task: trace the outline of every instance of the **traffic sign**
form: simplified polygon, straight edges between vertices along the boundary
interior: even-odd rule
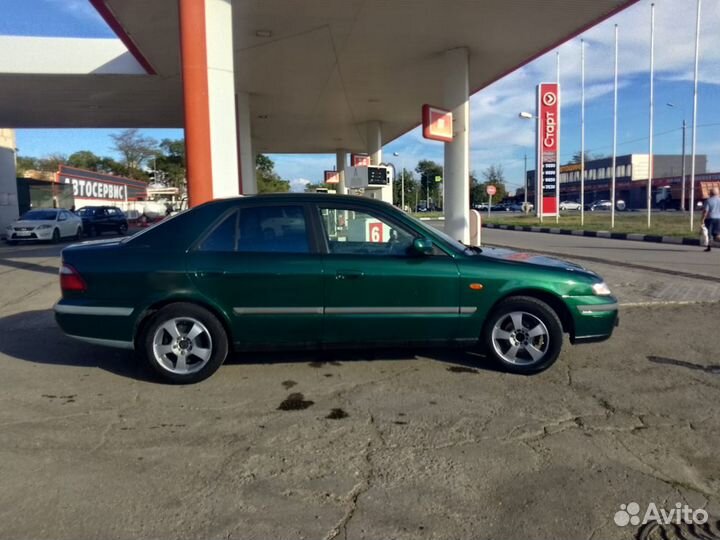
[[[497,191],[496,187],[493,185],[488,185],[486,188],[486,193],[491,196],[495,195]]]

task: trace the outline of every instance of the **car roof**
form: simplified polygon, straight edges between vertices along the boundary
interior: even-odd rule
[[[204,204],[222,204],[230,202],[252,203],[260,201],[264,202],[283,203],[319,203],[332,204],[343,203],[357,205],[373,206],[382,208],[395,207],[386,202],[361,196],[353,195],[345,195],[321,193],[266,193],[262,194],[221,199],[217,199]]]

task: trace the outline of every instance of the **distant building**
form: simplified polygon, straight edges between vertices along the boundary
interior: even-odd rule
[[[641,208],[646,206],[646,193],[650,159],[648,154],[629,154],[616,157],[616,198],[624,200],[628,208]],[[672,202],[663,199],[663,205],[679,207],[679,201],[681,194],[682,155],[655,155],[653,161],[653,190],[666,189]],[[600,199],[611,199],[612,157],[585,161],[585,202],[589,203]],[[581,163],[561,165],[559,183],[561,200],[580,200],[581,170]],[[698,175],[707,175],[707,155],[696,155],[695,160],[696,180],[701,180]],[[686,209],[688,206],[690,191],[689,181],[691,166],[691,156],[685,156],[686,188]],[[528,194],[532,201],[535,190],[535,170],[527,172]]]

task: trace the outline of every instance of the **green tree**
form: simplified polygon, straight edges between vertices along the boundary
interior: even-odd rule
[[[185,143],[183,139],[163,139],[159,145],[159,150],[152,161],[153,171],[153,180],[164,185],[173,187],[182,188],[186,185],[185,147]]]
[[[584,159],[586,163],[590,161],[601,159],[605,157],[602,153],[598,153],[592,154],[585,150]],[[582,154],[580,151],[576,151],[573,155],[569,164],[574,164],[581,163],[581,158]]]
[[[55,172],[59,170],[59,166],[67,163],[67,158],[63,154],[55,153],[56,154],[51,154],[43,158],[37,159],[38,170],[49,172]]]
[[[67,160],[67,164],[68,166],[91,170],[98,170],[102,162],[102,158],[87,150],[81,150],[83,151],[78,151],[70,155]]]
[[[131,128],[110,136],[114,142],[114,150],[123,157],[121,162],[127,169],[129,177],[146,179],[147,175],[142,169],[143,164],[150,158],[157,154],[157,141],[151,137],[147,137],[141,134],[139,129]]]
[[[25,156],[17,156],[16,161],[16,176],[21,177],[25,174],[26,171],[38,169],[38,162],[37,158],[33,157]]]
[[[429,192],[430,199],[433,205],[438,206],[440,201],[440,193],[441,183],[436,181],[436,177],[443,177],[443,170],[442,166],[430,160],[421,160],[418,164],[415,170],[420,176],[420,188],[419,201],[427,200]]]
[[[256,177],[258,189],[258,193],[285,192],[290,192],[290,182],[282,179],[274,170],[274,162],[269,158],[262,154],[258,154],[256,160]]]
[[[479,183],[480,191],[485,194],[485,198],[480,200],[488,200],[489,198],[486,192],[487,186],[492,185],[496,187],[496,192],[493,196],[493,201],[501,201],[508,196],[505,180],[504,171],[502,165],[491,165],[484,170],[483,169],[482,176],[484,181]]]
[[[402,198],[401,197],[401,192],[403,184],[403,176],[404,178],[405,205],[410,208],[414,209],[418,195],[419,183],[414,178],[411,170],[404,170],[399,170],[393,184],[393,200],[398,207],[400,206]]]

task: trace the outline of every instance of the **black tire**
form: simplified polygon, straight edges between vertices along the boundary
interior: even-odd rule
[[[54,229],[51,242],[54,244],[60,243],[59,242],[61,238],[59,229],[55,228],[57,229]]]
[[[488,355],[506,371],[521,374],[534,374],[549,368],[557,359],[562,348],[563,334],[561,321],[555,311],[544,302],[533,297],[517,296],[508,298],[499,303],[487,320],[482,332],[481,343]],[[520,322],[517,329],[516,320]]]
[[[119,226],[117,231],[119,235],[123,235],[124,236],[127,232],[128,228],[127,224],[124,224],[124,223]]]
[[[75,240],[80,241],[82,237],[82,228],[80,227],[78,227],[76,234],[74,238]]]
[[[229,345],[227,334],[222,324],[211,312],[197,305],[183,302],[167,305],[151,316],[138,336],[136,349],[156,373],[166,382],[174,384],[189,384],[201,381],[211,376],[223,363],[228,355]],[[187,366],[187,372],[183,372],[178,363],[181,357],[169,351],[164,355],[156,355],[156,345],[164,350],[170,348],[184,352],[183,366]],[[191,340],[187,337],[198,322],[203,331]],[[176,340],[163,327],[169,325],[181,331]],[[209,357],[205,360],[193,352],[193,347],[198,351],[210,351]],[[179,341],[184,338],[190,344],[186,349]]]

